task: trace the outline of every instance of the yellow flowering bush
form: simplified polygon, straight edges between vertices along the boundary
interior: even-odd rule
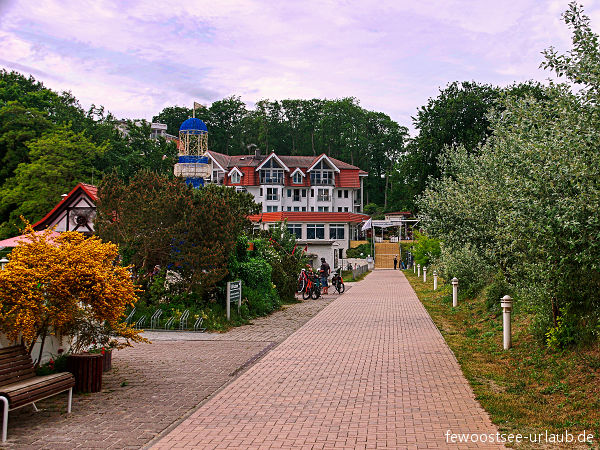
[[[26,224],[25,237],[11,253],[4,270],[0,270],[0,330],[13,340],[21,339],[30,352],[38,338],[42,337],[42,344],[49,332],[65,335],[74,334],[77,323],[83,318],[91,321],[104,322],[121,336],[134,341],[143,340],[136,330],[124,324],[120,320],[126,308],[137,301],[136,289],[127,268],[118,263],[118,249],[115,244],[102,242],[99,238],[94,236],[87,238],[78,232],[65,232],[52,239],[50,231],[36,234],[30,224]]]

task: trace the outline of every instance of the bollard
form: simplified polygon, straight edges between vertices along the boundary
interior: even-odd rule
[[[437,271],[434,271],[433,274],[433,282],[434,290],[437,290],[437,284],[438,278]]]
[[[427,269],[425,266],[423,269],[423,282],[425,283],[427,280]]]
[[[453,307],[457,307],[458,303],[458,279],[455,277],[454,277],[451,282],[452,283],[453,293],[453,300],[452,298]]]
[[[412,266],[413,264],[413,273],[416,273],[416,266],[413,262]]]
[[[420,277],[421,275],[421,265],[419,264],[417,264],[417,276]]]
[[[511,326],[511,316],[513,299],[509,295],[505,295],[501,300],[501,306],[503,310],[503,342],[504,350],[508,350],[512,347]]]
[[[6,257],[2,257],[4,258],[0,259],[0,269],[3,270],[5,266],[9,261]]]

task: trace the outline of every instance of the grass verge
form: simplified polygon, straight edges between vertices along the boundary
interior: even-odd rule
[[[488,311],[482,299],[469,299],[460,301],[458,308],[452,308],[451,286],[440,283],[440,288],[434,292],[432,278],[425,283],[408,269],[404,273],[456,357],[479,402],[502,432],[519,433],[525,435],[543,433],[563,433],[567,431],[576,437],[584,430],[594,435],[593,445],[581,444],[565,444],[562,448],[600,448],[600,345],[583,348],[551,351],[533,338],[529,330],[530,316],[517,313],[513,314],[512,328],[513,348],[503,351],[502,313]],[[556,448],[562,446],[545,442],[544,438],[543,445],[524,442],[517,448]]]

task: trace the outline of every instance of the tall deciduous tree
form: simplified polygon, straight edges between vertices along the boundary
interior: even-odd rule
[[[105,147],[96,146],[82,133],[76,133],[66,126],[61,126],[35,140],[27,142],[30,163],[22,163],[16,168],[14,177],[8,180],[0,191],[0,217],[8,215],[8,219],[0,228],[0,235],[8,236],[16,234],[21,215],[33,222],[42,218],[60,199],[61,194],[68,192],[79,182],[91,182],[95,163],[105,150]]]

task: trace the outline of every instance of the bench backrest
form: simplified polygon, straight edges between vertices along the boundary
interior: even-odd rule
[[[5,385],[14,383],[28,379],[35,376],[32,360],[30,356],[22,345],[0,348],[0,385]]]

